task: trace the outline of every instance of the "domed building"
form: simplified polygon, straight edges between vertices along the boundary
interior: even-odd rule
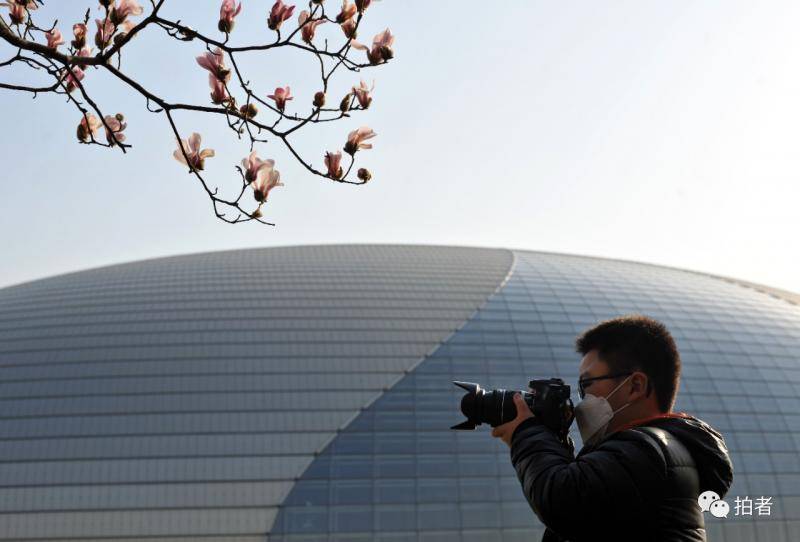
[[[505,445],[489,436],[487,427],[461,432],[448,429],[462,419],[455,380],[478,382],[486,388],[524,389],[531,378],[561,377],[575,388],[580,357],[574,350],[574,336],[600,320],[629,313],[642,313],[664,322],[676,339],[684,364],[676,408],[705,420],[724,434],[734,466],[734,484],[725,499],[732,509],[727,519],[704,515],[710,541],[800,541],[800,300],[796,295],[737,280],[640,263],[530,251],[442,246],[382,245],[322,245],[243,250],[162,258],[83,271],[0,289],[0,540],[146,540],[150,542],[433,541],[538,541],[545,529],[524,498]],[[735,514],[735,497],[771,497],[770,513]],[[582,444],[574,426],[576,449]]]

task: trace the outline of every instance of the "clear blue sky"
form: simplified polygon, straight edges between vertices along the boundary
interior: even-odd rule
[[[278,226],[228,225],[214,219],[206,195],[171,155],[175,144],[163,117],[145,112],[143,102],[120,84],[91,70],[84,81],[109,113],[126,113],[129,155],[75,142],[76,112],[60,98],[23,95],[0,90],[2,174],[0,286],[101,265],[181,253],[313,243],[386,242],[510,247],[622,258],[706,271],[800,292],[797,245],[800,162],[800,32],[800,4],[795,2],[707,1],[628,1],[580,2],[437,0],[382,0],[372,5],[360,31],[363,42],[388,26],[396,36],[396,61],[363,74],[376,88],[371,109],[348,120],[302,131],[295,142],[319,166],[324,149],[340,147],[348,131],[366,123],[379,134],[359,162],[374,172],[373,181],[361,187],[336,184],[305,173],[276,142],[260,147],[260,156],[275,158],[286,186],[273,190],[265,215]],[[193,62],[202,45],[170,42],[152,27],[128,46],[123,66],[157,93],[171,100],[208,101],[206,74]],[[309,102],[318,85],[316,59],[292,53],[247,58],[248,75],[264,95],[287,83],[298,97],[292,104]],[[238,183],[233,167],[247,152],[219,118],[185,115],[178,119],[184,132],[199,131],[218,156],[207,161],[208,175],[223,187]],[[167,0],[166,14],[215,35],[219,0]],[[273,39],[264,22],[271,1],[245,0],[233,43]],[[97,1],[49,2],[37,15],[60,19],[59,27],[68,37],[72,23]],[[334,94],[359,81],[357,76],[343,71],[334,87]],[[2,81],[23,81],[22,72],[0,69]],[[341,38],[339,28],[322,25],[317,35]],[[9,48],[0,46],[1,59],[8,58]]]

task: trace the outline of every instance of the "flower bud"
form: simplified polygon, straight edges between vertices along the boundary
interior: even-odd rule
[[[255,117],[259,111],[257,107],[254,103],[248,103],[241,106],[239,110],[242,116],[249,119]]]
[[[263,215],[260,209],[261,209],[261,205],[259,205],[253,212],[251,215],[252,218],[261,218]]]
[[[340,111],[345,112],[347,112],[350,108],[351,94],[349,93],[345,95],[345,96],[340,103],[339,107]]]
[[[225,19],[220,19],[218,24],[218,28],[221,32],[228,33],[232,32],[234,25],[234,21],[229,21]]]
[[[120,113],[117,113],[115,116],[116,119],[121,122],[124,122],[124,115]]]
[[[314,96],[313,105],[318,108],[321,108],[325,105],[325,101],[326,97],[324,92],[320,91],[317,91]]]
[[[190,27],[186,27],[179,30],[180,34],[184,36],[185,41],[190,41],[194,39],[196,35],[195,31]]]
[[[365,182],[369,181],[372,177],[370,171],[365,168],[359,168],[357,174],[358,178],[363,181]]]

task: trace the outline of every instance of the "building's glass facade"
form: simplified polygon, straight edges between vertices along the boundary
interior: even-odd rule
[[[447,429],[460,419],[455,379],[478,382],[487,387],[524,388],[529,378],[559,376],[574,386],[579,358],[572,347],[576,333],[603,319],[636,311],[664,321],[675,337],[683,358],[683,377],[676,407],[706,421],[724,433],[734,464],[734,484],[727,498],[732,510],[727,520],[705,516],[710,540],[790,541],[800,539],[800,391],[800,307],[784,299],[717,277],[637,263],[535,252],[446,247],[357,245],[272,249],[187,256],[104,268],[0,290],[0,539],[85,539],[212,540],[222,542],[353,540],[413,541],[422,540],[539,540],[544,529],[524,500],[505,447],[485,430],[457,432]],[[770,516],[733,516],[733,497],[773,496]]]

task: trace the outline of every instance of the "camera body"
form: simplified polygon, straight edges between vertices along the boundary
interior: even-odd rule
[[[519,391],[523,399],[533,413],[536,420],[552,430],[564,441],[566,441],[568,430],[574,418],[574,409],[570,396],[570,387],[560,378],[534,379],[529,382],[529,391]],[[512,395],[518,391],[501,389],[491,390],[484,390],[476,383],[454,381],[454,384],[468,391],[461,399],[461,410],[467,420],[450,428],[457,430],[472,430],[482,423],[487,423],[493,427],[506,423],[514,419],[517,414]]]

